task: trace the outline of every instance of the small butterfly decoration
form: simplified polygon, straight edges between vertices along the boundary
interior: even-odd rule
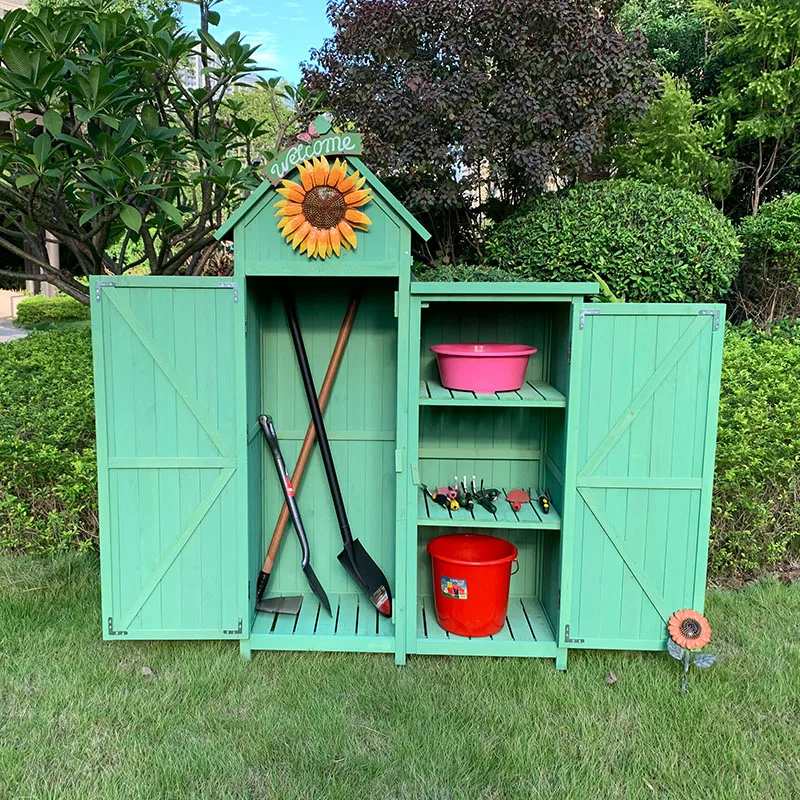
[[[308,126],[307,131],[302,133],[298,134],[297,138],[301,141],[307,143],[311,143],[312,139],[320,135],[317,130],[313,120]]]

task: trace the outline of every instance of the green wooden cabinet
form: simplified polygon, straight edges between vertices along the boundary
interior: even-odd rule
[[[387,652],[402,664],[410,653],[552,657],[564,669],[569,647],[660,649],[666,645],[666,618],[678,608],[703,606],[724,311],[721,306],[608,304],[586,302],[595,284],[416,283],[410,279],[410,236],[423,230],[357,158],[353,159],[376,193],[368,209],[374,224],[355,250],[324,260],[310,259],[285,245],[274,224],[275,191],[266,184],[248,199],[219,235],[234,234],[237,267],[232,278],[106,278],[92,280],[99,473],[104,636],[110,639],[238,638],[243,656],[260,649]],[[271,460],[256,421],[259,412],[272,415],[291,470],[310,418],[279,297],[287,287],[295,296],[313,372],[320,384],[349,300],[356,291],[363,299],[325,417],[353,532],[382,567],[394,589],[393,619],[379,617],[335,559],[342,546],[322,465],[315,449],[297,495],[312,547],[312,563],[333,605],[333,617],[321,611],[299,568],[300,551],[292,532],[287,531],[267,593],[305,595],[298,617],[255,614],[253,588],[283,500]],[[501,634],[481,640],[450,636],[436,622],[427,542],[435,535],[473,529],[507,537],[519,548],[519,571],[512,579],[507,623]],[[521,391],[485,396],[443,390],[429,345],[446,341],[515,341],[537,346]],[[548,487],[554,501],[550,515],[498,503],[498,512],[450,513],[425,499],[419,484],[441,485],[456,476],[477,476],[502,489]]]

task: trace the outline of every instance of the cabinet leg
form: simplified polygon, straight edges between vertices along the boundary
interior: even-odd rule
[[[395,651],[395,666],[405,666],[407,662],[407,657],[405,653]]]
[[[555,668],[560,671],[566,671],[567,667],[567,656],[568,650],[565,648],[559,648],[556,655],[555,662]]]
[[[252,652],[249,639],[241,639],[239,643],[240,649],[240,655],[242,659],[246,661],[250,661],[252,657]]]

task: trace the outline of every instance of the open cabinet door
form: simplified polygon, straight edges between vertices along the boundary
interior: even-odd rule
[[[215,279],[142,277],[92,281],[92,318],[97,428],[103,623],[104,638],[157,639],[240,638],[247,608],[246,572],[239,566],[246,537],[245,479],[238,449],[245,435],[242,408],[244,324],[238,286]]]
[[[570,393],[568,448],[565,482],[569,500],[564,515],[566,537],[564,557],[571,560],[571,589],[562,600],[562,619],[567,622],[559,633],[561,643],[571,647],[626,649],[660,649],[666,646],[666,621],[674,611],[688,607],[703,610],[721,364],[724,307],[675,304],[589,304],[576,306],[572,327],[572,383]]]

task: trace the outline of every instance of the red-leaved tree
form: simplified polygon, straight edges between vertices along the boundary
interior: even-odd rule
[[[335,32],[303,67],[305,81],[312,90],[323,90],[340,123],[353,123],[366,134],[367,159],[407,206],[424,220],[435,234],[431,247],[422,256],[447,260],[479,255],[486,219],[502,219],[530,195],[554,183],[570,182],[589,169],[609,122],[642,111],[657,83],[643,40],[625,41],[615,21],[616,0],[466,0],[439,2],[428,0],[331,0],[327,12]]]

